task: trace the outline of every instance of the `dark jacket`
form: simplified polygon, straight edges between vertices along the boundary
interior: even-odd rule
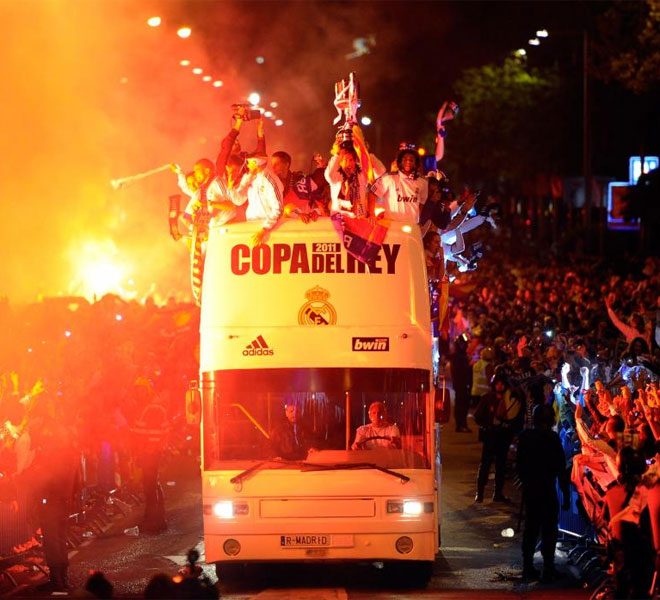
[[[473,369],[469,358],[465,352],[457,351],[450,356],[452,382],[455,390],[463,390],[468,389],[468,395],[472,387],[473,373]]]
[[[557,497],[555,483],[558,478],[563,494],[567,495],[569,483],[566,468],[566,461],[560,439],[557,433],[552,430],[534,428],[523,431],[519,437],[517,452],[516,471],[522,483],[526,497],[541,498]]]
[[[294,431],[294,425],[286,419],[271,432],[271,443],[275,456],[290,460],[300,460],[305,458],[310,447],[310,437],[306,429],[299,423],[297,423]]]

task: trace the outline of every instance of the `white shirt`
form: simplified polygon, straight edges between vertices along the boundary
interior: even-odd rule
[[[342,174],[339,169],[340,167],[340,160],[338,155],[331,156],[325,171],[325,177],[330,185],[331,203],[331,210],[332,214],[340,212],[348,215],[354,218],[358,216],[351,210],[352,206],[350,200],[339,197],[344,181]],[[366,192],[367,190],[367,179],[363,172],[357,174],[359,185],[359,201],[366,210],[367,204]]]
[[[225,201],[229,199],[229,194],[225,184],[221,180],[215,177],[207,189],[206,195],[207,201],[207,207],[211,215],[211,224],[216,225],[221,225],[233,218],[236,214],[236,209],[224,210],[215,209],[210,204],[215,201]],[[191,220],[192,215],[196,206],[200,204],[200,190],[196,190],[187,205],[183,214],[188,216],[187,220]]]
[[[399,221],[418,223],[421,206],[426,202],[428,195],[428,181],[423,177],[407,176],[400,172],[386,173],[375,181],[371,188],[376,197],[381,200],[384,208],[384,218]]]
[[[353,449],[372,449],[378,447],[383,447],[388,448],[395,447],[393,443],[394,438],[401,438],[398,426],[395,424],[388,425],[384,427],[376,427],[370,423],[366,425],[358,427],[356,434],[355,440],[352,446]],[[388,439],[372,439],[367,442],[360,448],[359,445],[361,441],[374,437],[390,438]]]
[[[230,196],[233,203],[240,206],[247,200],[248,204],[246,211],[246,221],[263,220],[263,228],[269,230],[274,226],[282,214],[283,206],[283,185],[279,178],[267,167],[253,176],[249,174],[245,175],[237,189],[231,191]]]
[[[179,187],[183,193],[190,197],[194,196],[194,193],[189,187],[187,182],[186,175],[181,171],[177,173],[177,182]]]

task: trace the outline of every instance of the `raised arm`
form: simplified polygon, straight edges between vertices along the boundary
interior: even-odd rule
[[[447,102],[444,102],[438,112],[436,119],[436,140],[435,159],[438,163],[444,156],[445,147],[444,143],[444,139],[446,135],[446,130],[443,124],[443,114],[447,106]]]
[[[337,183],[341,183],[342,179],[341,174],[339,170],[340,166],[340,163],[338,155],[334,154],[330,157],[324,173],[326,179],[330,184]]]
[[[606,299],[606,305],[608,314],[614,326],[623,334],[627,341],[631,340],[639,335],[643,335],[642,333],[638,332],[632,327],[628,325],[621,321],[612,308],[610,303]]]
[[[263,154],[267,154],[266,149],[266,144],[264,132],[264,125],[263,116],[258,119],[257,124],[257,144],[256,148],[255,153]]]
[[[225,137],[221,143],[221,148],[216,160],[216,174],[219,176],[223,176],[225,172],[225,168],[233,146],[239,134],[243,121],[240,116],[236,118],[233,126]]]
[[[179,164],[174,163],[170,164],[170,168],[177,176],[177,184],[181,191],[189,197],[193,197],[194,193],[189,187],[186,180],[186,176]]]

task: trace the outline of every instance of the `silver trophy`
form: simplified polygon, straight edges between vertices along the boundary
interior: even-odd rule
[[[332,123],[337,126],[343,119],[343,123],[338,127],[337,140],[340,143],[352,141],[352,127],[357,124],[357,110],[361,105],[361,101],[359,95],[359,83],[357,80],[355,72],[350,72],[348,79],[343,79],[335,83],[335,96],[334,105],[339,113]]]

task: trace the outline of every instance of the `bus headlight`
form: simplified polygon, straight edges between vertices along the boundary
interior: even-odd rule
[[[423,511],[423,506],[421,502],[417,501],[404,501],[403,506],[403,515],[420,515]]]
[[[414,500],[406,500],[404,501],[392,500],[387,501],[387,513],[389,514],[396,513],[411,516],[416,516],[422,514],[424,511],[424,506],[420,501]]]
[[[217,517],[223,519],[229,519],[235,516],[243,516],[249,514],[249,507],[247,503],[243,502],[233,502],[228,500],[217,502],[213,507],[213,514]]]

